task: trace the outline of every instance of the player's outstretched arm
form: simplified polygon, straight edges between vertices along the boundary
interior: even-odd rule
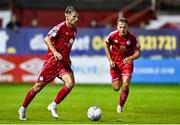
[[[54,57],[58,60],[62,60],[63,59],[62,55],[58,52],[56,50],[52,44],[51,39],[51,38],[46,36],[44,40],[47,46],[52,52],[54,55]]]

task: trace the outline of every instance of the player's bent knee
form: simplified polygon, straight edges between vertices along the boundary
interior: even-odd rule
[[[70,89],[72,89],[74,86],[74,84],[66,84],[66,87]]]
[[[117,86],[113,86],[114,91],[119,91],[120,89],[121,88]]]
[[[124,83],[122,87],[123,90],[129,90],[129,84],[128,83]]]
[[[36,83],[34,87],[33,88],[35,92],[39,92],[44,86],[44,85],[40,83]]]
[[[72,89],[73,88],[75,84],[73,80],[69,80],[65,83],[66,85],[66,87]]]

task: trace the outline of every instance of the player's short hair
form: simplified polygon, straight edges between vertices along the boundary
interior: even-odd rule
[[[71,14],[73,12],[77,12],[75,8],[74,7],[69,5],[70,6],[67,6],[65,10],[65,14]]]
[[[128,20],[124,17],[119,17],[118,20],[118,22],[124,22],[128,24]]]

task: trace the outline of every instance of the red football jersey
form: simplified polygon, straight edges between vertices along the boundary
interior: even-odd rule
[[[69,58],[72,46],[74,42],[76,34],[77,34],[77,29],[74,27],[71,28],[67,26],[65,22],[63,22],[57,25],[52,29],[49,32],[47,36],[51,37],[52,44],[58,52],[62,55],[63,59],[62,62],[66,63],[68,62],[70,58]],[[53,55],[53,53],[49,50],[48,49],[47,59],[51,58]]]
[[[121,37],[118,30],[116,30],[112,32],[108,35],[107,40],[106,42],[111,45],[112,45],[111,52],[111,56],[112,60],[116,62],[120,62],[127,57],[133,54],[134,52],[134,50],[136,50],[140,49],[140,46],[137,40],[136,41],[136,37],[132,35],[132,34],[128,32],[126,38],[122,36]]]

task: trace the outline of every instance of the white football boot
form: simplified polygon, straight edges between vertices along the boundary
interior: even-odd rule
[[[26,109],[24,107],[20,107],[18,111],[19,115],[19,120],[27,120],[26,115]]]
[[[122,112],[122,108],[119,104],[117,107],[117,113],[121,113]]]
[[[59,118],[59,115],[58,117],[56,106],[53,106],[51,103],[47,108],[47,110],[51,112],[51,115],[55,118]]]

